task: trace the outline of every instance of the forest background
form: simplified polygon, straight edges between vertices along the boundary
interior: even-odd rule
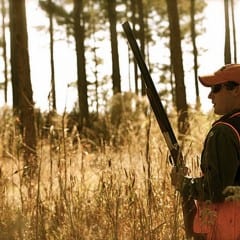
[[[45,35],[49,24],[46,14],[40,8],[36,1],[28,1],[26,6],[28,23],[29,45],[30,53],[36,53],[30,55],[31,61],[31,70],[34,93],[34,98],[36,102],[36,106],[44,110],[49,110],[48,95],[51,88],[50,82],[42,79],[50,79],[49,53],[49,37]],[[224,64],[224,44],[225,40],[224,5],[222,1],[216,0],[207,0],[203,13],[203,20],[200,24],[202,28],[202,32],[197,38],[197,47],[202,50],[199,54],[199,66],[198,70],[199,74],[207,74],[212,72]],[[67,89],[68,84],[72,82],[76,81],[76,57],[74,44],[67,42],[65,39],[64,29],[61,29],[63,37],[56,37],[55,48],[55,64],[57,81],[56,82],[56,94],[61,96],[57,102],[57,110],[62,113],[66,105],[67,111],[71,111],[77,98],[77,92],[76,88]],[[189,104],[195,104],[196,98],[195,93],[192,89],[192,82],[194,78],[193,66],[193,58],[190,50],[191,44],[184,44],[184,54],[185,62],[184,66],[185,72],[185,83],[187,91],[187,99]],[[98,55],[103,58],[103,63],[99,66],[102,76],[111,76],[111,70],[108,61],[111,57],[109,37],[109,33],[106,27],[106,34],[102,36],[105,38],[105,44],[100,40],[98,44]],[[119,34],[119,44],[123,50],[119,52],[119,56],[121,68],[122,84],[123,91],[129,91],[128,72],[128,51],[125,37]],[[153,64],[161,65],[169,61],[169,49],[163,46],[164,41],[160,35],[155,40],[156,44],[151,46],[150,62]],[[207,99],[208,89],[203,88],[200,84],[200,93],[202,109],[205,112],[211,109],[211,105]],[[239,2],[235,0],[234,5],[235,12],[236,14],[239,10]],[[157,84],[159,76],[163,73],[159,72],[152,77]],[[236,28],[239,28],[239,22],[238,15],[235,14],[235,20]],[[153,23],[150,27],[156,36],[158,31]],[[36,91],[39,89],[39,83],[44,84],[44,88],[40,91]],[[118,29],[121,34],[122,30],[119,22]],[[39,61],[41,60],[41,68],[39,68]],[[64,71],[61,69],[64,63]],[[0,100],[3,102],[3,95]],[[237,43],[239,38],[237,37]]]
[[[0,239],[183,239],[184,231],[179,196],[170,185],[169,176],[169,154],[147,102],[145,89],[120,24],[127,20],[131,23],[152,76],[181,145],[186,161],[193,175],[199,175],[198,161],[204,136],[214,117],[211,112],[206,115],[202,113],[199,88],[197,78],[199,71],[207,73],[211,72],[225,63],[237,62],[237,30],[240,22],[234,14],[239,8],[237,1],[229,0],[190,1],[160,0],[156,1],[132,0],[66,1],[2,0],[2,76],[3,101],[6,105],[1,110],[1,121],[0,132],[1,136],[0,227]],[[211,24],[204,18],[206,9],[215,16],[214,27],[214,37],[204,37],[205,31]],[[220,47],[211,55],[210,42]],[[217,19],[218,11],[224,13]],[[189,95],[192,102],[191,107],[188,103]],[[203,92],[203,99],[207,99],[207,94]],[[222,33],[220,38],[217,34],[217,30]]]

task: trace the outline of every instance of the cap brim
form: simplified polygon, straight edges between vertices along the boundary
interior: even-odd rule
[[[207,87],[214,86],[212,85],[220,84],[225,82],[225,80],[218,77],[215,76],[217,75],[207,75],[205,76],[200,76],[199,79],[202,84]]]

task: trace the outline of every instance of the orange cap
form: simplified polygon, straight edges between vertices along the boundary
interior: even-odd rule
[[[213,85],[225,83],[231,81],[240,84],[240,64],[227,64],[211,75],[201,76],[199,78],[200,81],[203,85],[208,87]]]

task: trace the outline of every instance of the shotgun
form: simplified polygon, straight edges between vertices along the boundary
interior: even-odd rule
[[[122,26],[126,35],[128,42],[131,48],[138,66],[142,75],[146,89],[147,95],[152,109],[154,113],[156,119],[164,138],[168,148],[170,152],[170,163],[178,168],[184,167],[183,155],[180,149],[180,145],[178,143],[175,135],[172,128],[167,115],[164,109],[163,105],[157,92],[152,79],[140,50],[132,30],[129,23],[125,21]],[[182,197],[182,204],[183,216],[185,228],[186,237],[190,238],[194,236],[193,229],[193,221],[196,211],[196,207],[193,199],[188,197]]]

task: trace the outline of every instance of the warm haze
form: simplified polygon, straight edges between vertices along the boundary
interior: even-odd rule
[[[49,41],[49,37],[46,29],[38,30],[37,27],[40,26],[48,27],[48,20],[45,14],[40,8],[36,0],[26,0],[29,41],[29,48],[32,86],[33,86],[34,99],[36,103],[36,107],[39,107],[44,110],[48,110],[48,95],[51,89],[50,82],[50,64]],[[205,19],[202,26],[206,28],[206,32],[197,39],[197,47],[207,50],[199,57],[199,75],[210,73],[224,64],[223,53],[224,55],[224,15],[223,2],[218,0],[207,0],[207,6],[205,10]],[[70,112],[77,98],[77,92],[75,88],[67,86],[70,83],[76,81],[76,67],[75,50],[74,45],[66,42],[66,35],[60,36],[58,34],[55,38],[61,38],[61,41],[56,41],[54,46],[55,56],[55,70],[57,102],[57,108],[61,113],[66,107]],[[187,99],[189,104],[194,104],[195,100],[195,93],[192,89],[194,76],[192,70],[193,61],[192,56],[185,53],[184,53],[185,84],[187,91]],[[121,47],[120,56],[122,66],[124,66],[121,71],[122,77],[122,89],[127,91],[128,85],[128,77],[126,68],[128,67],[127,54],[126,39],[119,39]],[[103,41],[99,47],[98,54],[102,56],[106,56],[103,63],[101,76],[111,75],[108,60],[110,57],[110,48],[107,41]],[[207,98],[208,90],[200,85],[201,102],[205,111],[211,109],[211,103]],[[151,61],[160,65],[164,63],[164,58],[160,55],[164,51],[161,47],[160,39],[159,44],[153,51],[160,54],[152,57]],[[236,29],[240,29],[240,15],[236,13],[240,12],[240,3],[235,0],[235,15]],[[11,102],[11,96],[9,96],[9,102]],[[1,101],[4,100],[2,95]]]

